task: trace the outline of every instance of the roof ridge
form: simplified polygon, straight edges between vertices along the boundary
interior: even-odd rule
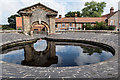
[[[39,1],[39,3],[34,4],[30,6],[20,9],[17,13],[19,13],[21,11],[34,6],[37,5],[41,5],[57,13],[59,12],[55,10],[51,8],[50,8],[47,6],[43,4],[42,5]]]

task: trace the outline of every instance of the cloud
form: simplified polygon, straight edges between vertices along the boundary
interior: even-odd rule
[[[20,50],[11,51],[6,54],[4,54],[0,55],[0,60],[11,63],[21,64],[21,61],[24,60],[24,49],[20,49]],[[14,60],[13,58],[14,56]]]
[[[119,0],[118,6],[118,10],[120,10],[120,2]]]
[[[37,51],[43,51],[47,48],[47,44],[46,40],[42,40],[40,41],[36,41],[38,42],[34,43],[34,49]]]
[[[1,0],[0,5],[0,18],[1,16],[0,20],[0,24],[5,24],[7,23],[7,19],[10,15],[14,14],[20,9],[25,7],[30,6],[39,2],[43,4],[48,6],[49,7],[58,11],[60,15],[61,14],[63,15],[69,11],[73,11],[77,10],[81,11],[81,10],[84,6],[85,2],[89,2],[93,0],[91,0]],[[95,1],[99,2],[103,1],[107,3],[107,5],[105,9],[104,14],[111,12],[108,10],[112,7],[114,7],[116,11],[117,9],[118,11],[118,0],[94,0]]]
[[[18,2],[20,1],[12,0],[7,1],[5,0],[1,0],[0,5],[0,16],[1,20],[0,18],[0,24],[4,24],[7,23],[7,19],[10,15],[15,14],[20,7],[22,5]]]
[[[92,64],[94,64],[99,62],[104,61],[111,58],[112,57],[113,57],[112,53],[104,51],[103,50],[101,55],[98,54],[100,53],[95,53],[90,56],[86,54],[88,53],[83,53],[83,50],[80,51],[79,52],[79,56],[77,56],[77,59],[76,57],[75,62],[79,65],[86,65],[87,63]]]
[[[78,10],[81,11],[84,7],[85,2],[89,2],[94,0],[60,0],[59,2],[65,3],[64,2],[68,3],[66,6],[65,4],[66,8],[66,12],[70,11],[74,11]],[[106,3],[106,8],[104,9],[104,13],[102,14],[108,14],[110,12],[110,8],[113,7],[114,7],[115,11],[119,10],[118,9],[118,2],[120,1],[116,0],[95,0],[93,1],[100,2],[106,2],[107,4]]]

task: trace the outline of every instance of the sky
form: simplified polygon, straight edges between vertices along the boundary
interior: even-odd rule
[[[69,11],[81,11],[85,6],[84,7],[85,2],[89,2],[93,0],[0,0],[0,24],[7,24],[8,22],[7,23],[7,18],[12,15],[16,14],[19,9],[33,5],[39,2],[57,11],[58,11],[58,15],[61,14],[63,18],[65,14]],[[102,14],[106,14],[110,12],[111,11],[109,11],[111,7],[114,7],[115,11],[119,10],[118,9],[118,3],[120,0],[95,0],[93,1],[101,2],[103,1],[107,3],[105,10],[104,8],[104,13]]]

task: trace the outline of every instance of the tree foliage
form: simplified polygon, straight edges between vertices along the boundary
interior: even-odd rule
[[[96,22],[96,25],[94,27],[95,30],[109,30],[109,28],[105,22]]]
[[[106,8],[106,3],[104,2],[99,2],[97,3],[96,1],[92,1],[90,2],[86,2],[85,4],[85,8],[82,9],[82,13],[79,12],[81,11],[72,11],[74,12],[70,11],[66,14],[65,13],[65,17],[75,17],[75,13],[79,14],[76,16],[81,17],[101,17],[101,16],[104,11],[105,6]]]
[[[65,17],[75,17],[75,13],[77,13],[77,17],[81,17],[81,15],[80,11],[75,11],[71,12],[72,11],[68,12],[69,13],[65,14]]]
[[[21,17],[17,14],[13,15],[12,15],[9,17],[8,18],[9,27],[12,28],[16,29],[16,17]]]
[[[95,25],[90,25],[92,24],[88,23],[87,24],[83,26],[83,30],[85,28],[87,30],[115,30],[115,26],[109,26],[104,22],[96,22]]]
[[[82,17],[101,17],[101,15],[104,11],[105,6],[106,8],[106,3],[104,2],[98,2],[98,3],[94,1],[90,1],[92,2],[86,2],[85,5],[86,7],[82,9]]]
[[[8,25],[2,25],[2,30],[14,30],[14,28],[12,28]]]

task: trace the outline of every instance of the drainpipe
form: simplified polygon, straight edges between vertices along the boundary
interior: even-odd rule
[[[76,27],[77,22],[76,21],[77,17],[77,13],[75,13],[74,24],[75,22],[75,31],[76,29],[77,25]]]

